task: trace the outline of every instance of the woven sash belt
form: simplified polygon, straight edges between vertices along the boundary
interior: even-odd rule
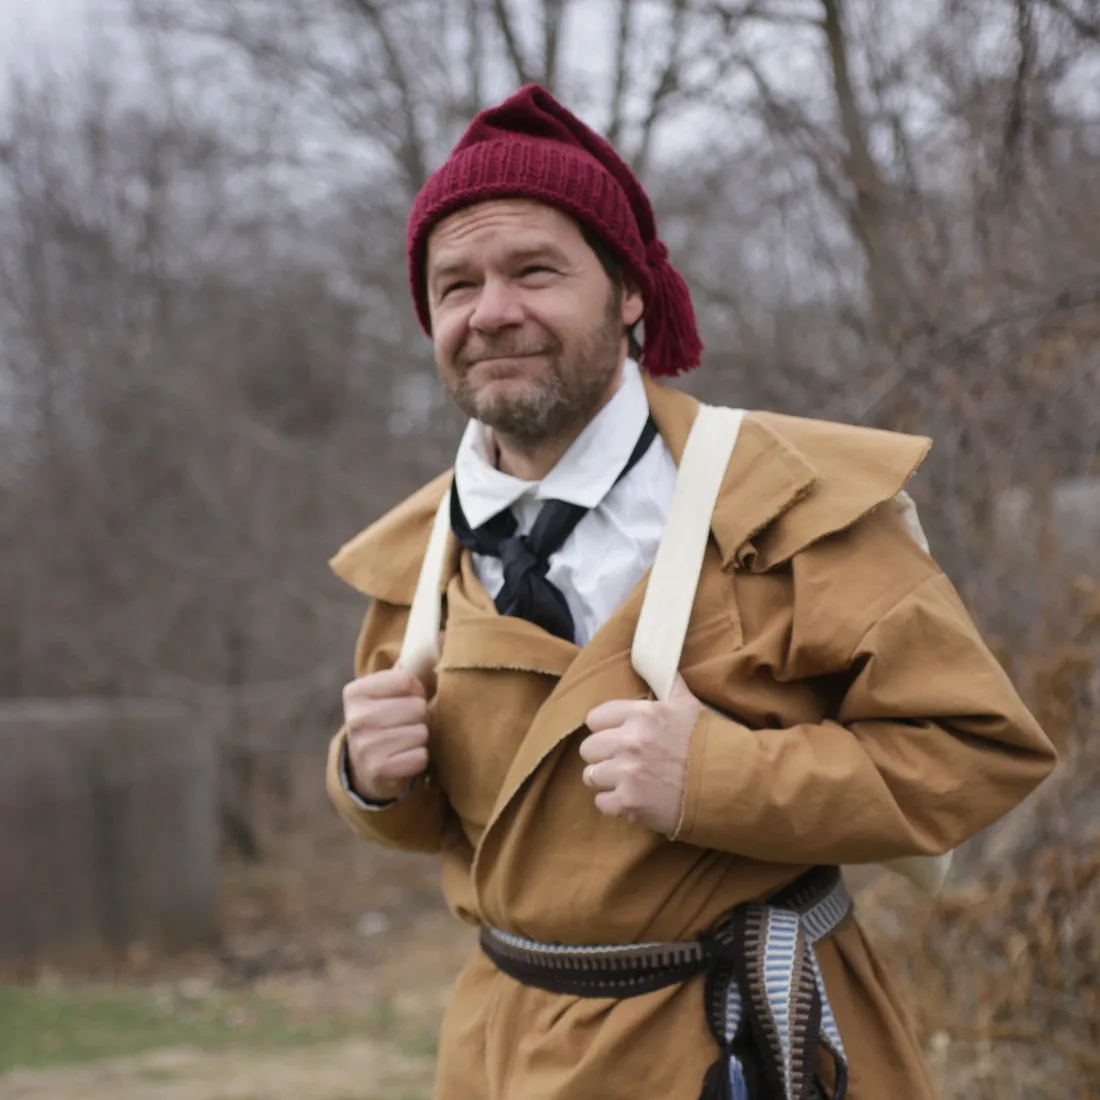
[[[525,985],[571,996],[621,999],[651,992],[705,973],[705,1011],[708,1026],[722,1054],[706,1074],[700,1100],[810,1100],[823,1095],[815,1077],[818,1052],[823,1047],[833,1059],[836,1079],[833,1100],[845,1098],[848,1075],[846,1060],[813,945],[836,930],[852,911],[852,900],[836,867],[815,867],[765,902],[748,902],[734,908],[698,940],[617,946],[568,946],[541,943],[492,928],[481,929],[481,949],[501,971]]]

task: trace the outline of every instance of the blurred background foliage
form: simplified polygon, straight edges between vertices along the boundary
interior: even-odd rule
[[[416,325],[405,284],[403,223],[410,200],[476,111],[532,79],[559,94],[631,159],[653,196],[672,255],[692,286],[707,349],[703,370],[678,384],[709,400],[929,434],[936,445],[911,488],[936,555],[1063,753],[1061,774],[1023,811],[965,852],[949,895],[929,908],[874,880],[865,885],[868,920],[901,969],[948,1097],[1100,1097],[1097,811],[1100,615],[1095,586],[1100,530],[1100,4],[1088,0],[483,0],[140,0],[95,6],[77,55],[24,57],[8,71],[0,132],[0,700],[153,700],[184,708],[217,747],[216,807],[223,895],[212,983],[305,969],[321,987],[339,985],[337,960],[377,968],[376,933],[355,935],[356,913],[380,913],[390,943],[437,926],[430,875],[421,865],[341,847],[319,777],[363,605],[326,571],[338,545],[449,463],[462,425],[436,385],[429,344]],[[9,853],[28,827],[14,793],[0,811]],[[124,963],[146,980],[156,969],[137,943]],[[35,789],[55,820],[66,820],[63,794]],[[26,738],[8,737],[4,765],[14,777]],[[393,912],[373,900],[380,871],[389,876]],[[40,975],[39,955],[28,952],[15,969]],[[424,988],[446,985],[450,955]]]

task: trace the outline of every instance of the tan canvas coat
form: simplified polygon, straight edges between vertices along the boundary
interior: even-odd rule
[[[734,904],[769,894],[813,864],[856,863],[949,850],[1017,805],[1052,769],[1055,752],[978,635],[950,583],[885,505],[900,490],[927,453],[925,439],[755,412],[747,416],[719,498],[681,667],[688,686],[708,706],[694,730],[681,819],[673,840],[599,813],[581,778],[585,714],[603,700],[649,696],[628,659],[644,581],[583,650],[519,619],[501,617],[455,545],[445,580],[446,629],[430,721],[431,769],[405,801],[377,813],[358,809],[342,789],[338,771],[343,732],[331,744],[326,785],[337,809],[360,835],[380,844],[441,853],[443,894],[456,916],[545,941],[582,944],[691,939]],[[476,953],[459,980],[440,1038],[438,1100],[624,1100],[694,1098],[716,1050],[704,1024],[700,981],[620,1002],[553,995],[518,985]],[[850,1100],[924,1100],[933,1096],[911,1022],[855,919],[817,949],[851,1068]],[[357,675],[391,666],[396,657],[433,516],[451,477],[435,480],[345,546],[333,561],[335,571],[372,600],[356,653]],[[697,407],[692,397],[646,382],[658,431],[678,461]]]

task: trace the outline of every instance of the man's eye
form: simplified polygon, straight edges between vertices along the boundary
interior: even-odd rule
[[[440,297],[444,298],[453,292],[468,288],[473,285],[467,280],[457,280],[445,285],[442,290]]]
[[[520,277],[526,277],[531,275],[546,274],[553,274],[553,269],[545,265],[528,265],[521,270]]]

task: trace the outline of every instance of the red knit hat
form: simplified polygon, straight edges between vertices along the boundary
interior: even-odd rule
[[[644,305],[643,366],[653,376],[675,375],[699,365],[702,349],[688,287],[669,260],[667,248],[658,238],[652,205],[635,175],[610,145],[540,87],[532,84],[475,117],[447,160],[428,180],[414,201],[407,226],[407,255],[412,292],[420,325],[431,334],[424,271],[429,233],[443,217],[463,207],[494,198],[530,198],[560,209],[592,229],[620,259],[642,292]]]

